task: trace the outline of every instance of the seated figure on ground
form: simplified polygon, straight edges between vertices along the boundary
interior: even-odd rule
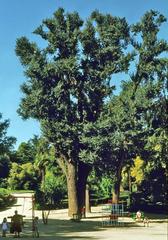
[[[142,221],[143,219],[142,218],[142,214],[140,210],[138,210],[136,214],[136,221]]]
[[[149,221],[148,217],[144,217],[143,221],[144,225],[145,228],[145,226],[149,227]]]
[[[34,217],[33,222],[32,229],[33,233],[33,237],[39,237],[38,223],[38,217]]]

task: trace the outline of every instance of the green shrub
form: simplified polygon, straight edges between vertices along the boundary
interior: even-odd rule
[[[12,168],[11,166],[10,174],[8,179],[8,183],[9,187],[13,190],[33,190],[37,188],[38,184],[38,171],[37,171],[32,163],[28,163],[22,164],[12,163]]]
[[[9,206],[14,203],[15,199],[10,193],[10,191],[2,188],[0,188],[0,207],[1,209],[5,207]]]

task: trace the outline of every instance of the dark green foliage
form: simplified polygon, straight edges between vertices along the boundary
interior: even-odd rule
[[[38,142],[38,138],[37,136],[33,136],[35,137],[31,139],[27,142],[22,142],[19,146],[16,153],[16,158],[15,162],[23,164],[24,163],[32,162],[33,163],[35,159],[37,148],[36,150],[36,146]]]
[[[122,90],[118,96],[111,98],[111,102],[104,105],[103,113],[95,125],[88,124],[85,128],[85,135],[82,140],[86,144],[86,148],[80,153],[81,159],[85,158],[93,162],[99,173],[111,175],[112,181],[120,181],[120,173],[123,166],[131,166],[136,155],[141,155],[146,162],[155,160],[157,166],[161,161],[165,170],[166,165],[167,139],[166,135],[167,123],[167,82],[168,78],[167,71],[167,58],[162,57],[161,53],[166,53],[168,46],[167,42],[162,40],[158,40],[157,35],[159,31],[160,24],[166,20],[162,15],[152,11],[146,13],[140,22],[132,27],[133,38],[130,39],[135,50],[135,59],[137,63],[134,73],[130,75],[130,80],[122,83]],[[141,32],[143,37],[138,37]],[[144,56],[149,57],[147,60]],[[138,36],[136,42],[136,34]]]
[[[139,191],[137,192],[132,193],[131,198],[131,208],[135,210],[142,209],[147,212],[166,213],[167,211],[167,197],[168,199],[167,190],[167,180],[166,171],[165,167],[159,166],[153,162],[153,165],[152,163],[148,164],[148,165],[145,170],[145,179],[144,179],[139,187]]]
[[[4,207],[7,207],[11,205],[15,202],[15,200],[13,196],[11,196],[9,191],[3,188],[0,188],[0,210],[1,208],[4,209]]]
[[[0,155],[2,155],[6,153],[9,153],[12,148],[14,143],[16,142],[16,139],[13,137],[8,137],[7,134],[7,130],[9,126],[9,120],[6,120],[2,121],[2,116],[0,113]]]
[[[139,60],[136,72],[131,78],[136,82],[134,90],[136,88],[136,84],[138,83],[143,93],[141,97],[142,101],[142,105],[137,107],[137,113],[139,118],[143,119],[146,130],[146,139],[147,143],[144,149],[145,149],[144,153],[149,152],[152,154],[151,159],[165,164],[167,162],[166,158],[167,154],[167,121],[168,123],[167,106],[168,100],[167,98],[168,94],[167,90],[168,82],[168,60],[167,56],[168,48],[168,43],[164,40],[158,38],[159,28],[160,30],[160,25],[166,21],[166,18],[162,15],[155,11],[151,11],[146,13],[143,17],[141,22],[133,26],[132,30],[135,35],[141,34],[142,38],[141,41],[137,39],[138,45],[135,44],[135,48],[137,52]],[[145,154],[143,154],[143,158],[146,158]]]
[[[7,178],[9,174],[10,167],[11,165],[9,156],[5,155],[0,155],[0,178]]]
[[[103,15],[97,12],[93,13],[91,18],[84,25],[77,13],[71,13],[65,14],[63,9],[58,9],[51,19],[44,20],[42,25],[33,32],[39,35],[48,42],[48,46],[41,51],[35,44],[23,38],[17,39],[16,52],[25,68],[25,73],[29,81],[22,86],[22,90],[24,94],[19,110],[20,115],[25,118],[32,117],[38,119],[41,123],[43,131],[50,141],[54,143],[59,152],[69,158],[76,158],[81,147],[79,144],[79,138],[83,130],[84,124],[88,122],[95,122],[99,117],[102,110],[103,103],[106,97],[110,95],[113,88],[110,85],[111,74],[123,71],[127,71],[131,55],[125,53],[124,49],[129,39],[129,27],[125,19],[116,18],[109,15]],[[108,33],[102,32],[102,26]]]
[[[167,72],[167,66],[168,62],[166,57],[161,57],[161,54],[168,51],[168,45],[166,41],[158,39],[158,34],[161,24],[166,21],[165,17],[157,12],[152,10],[145,14],[140,22],[132,26],[132,31],[135,38],[133,38],[132,43],[136,51],[138,58],[138,62],[135,73],[132,74],[132,78],[135,83],[135,89],[140,83],[144,82],[149,84],[149,82],[153,84],[155,83],[155,78],[159,76],[161,83],[165,79]]]
[[[6,178],[8,177],[10,166],[10,159],[13,146],[16,141],[17,140],[13,137],[11,137],[7,136],[7,130],[9,126],[9,120],[6,120],[2,121],[2,116],[0,113],[0,186],[2,187],[6,187]]]
[[[160,204],[165,205],[166,205],[167,201],[167,189],[166,178],[166,174],[165,169],[160,166],[161,167],[157,167],[156,166],[149,168],[147,173],[146,171],[145,179],[142,184],[140,190],[144,192],[145,193],[145,197],[150,203],[155,204],[159,202]]]
[[[42,131],[48,142],[54,146],[56,159],[64,163],[63,170],[67,171],[67,164],[72,163],[76,168],[76,175],[81,161],[94,165],[100,175],[106,174],[111,175],[114,183],[118,183],[118,191],[121,178],[122,167],[126,165],[130,167],[133,163],[132,159],[138,154],[146,161],[153,160],[159,156],[159,162],[166,164],[166,141],[167,114],[166,110],[167,98],[168,61],[165,56],[168,49],[168,45],[166,41],[158,39],[159,26],[167,20],[162,15],[152,10],[144,15],[140,22],[130,27],[125,19],[102,14],[95,10],[84,24],[77,12],[66,14],[61,7],[54,14],[52,18],[44,20],[41,25],[33,32],[46,41],[47,46],[42,49],[24,37],[17,40],[16,47],[16,53],[24,67],[27,80],[22,86],[23,97],[18,112],[24,118],[35,118],[40,122]],[[121,92],[117,97],[113,96],[113,74],[129,71],[131,60],[134,67],[129,80],[123,83]],[[49,160],[48,150],[44,153],[40,146],[38,163],[42,165],[43,175]],[[134,52],[129,52],[129,46]]]

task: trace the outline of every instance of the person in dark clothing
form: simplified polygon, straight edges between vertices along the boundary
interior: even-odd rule
[[[15,213],[12,217],[11,220],[11,233],[14,233],[15,234],[14,237],[20,237],[20,232],[22,232],[22,226],[23,218],[21,214],[20,216],[16,210]]]

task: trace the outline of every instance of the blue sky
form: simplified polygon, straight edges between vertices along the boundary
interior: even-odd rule
[[[101,12],[105,13],[109,13],[116,16],[125,17],[129,23],[136,23],[146,11],[152,9],[157,10],[163,14],[168,18],[168,0],[93,0],[0,0],[0,34],[1,32],[0,41],[0,111],[3,115],[3,119],[10,119],[10,126],[8,130],[8,135],[17,137],[17,142],[16,147],[23,141],[28,141],[35,134],[40,134],[40,128],[38,123],[33,120],[29,120],[23,121],[20,116],[16,112],[22,95],[20,90],[20,86],[25,79],[23,72],[23,68],[15,54],[15,49],[16,39],[22,36],[25,36],[34,41],[34,37],[32,33],[34,29],[40,25],[43,19],[51,17],[53,13],[58,7],[62,7],[67,11],[78,11],[80,15],[85,20],[93,10],[97,9]],[[160,36],[168,40],[168,22],[162,26]]]

